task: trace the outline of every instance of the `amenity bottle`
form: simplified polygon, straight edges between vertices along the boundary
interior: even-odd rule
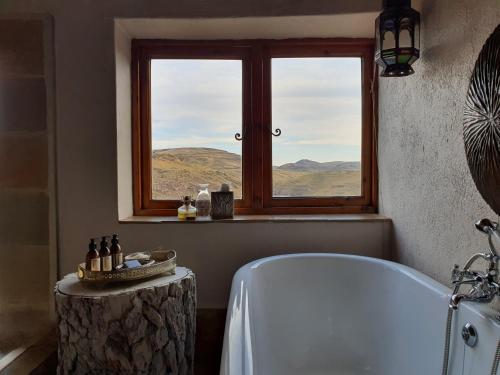
[[[101,262],[99,254],[97,250],[97,246],[94,239],[91,239],[89,245],[89,249],[86,255],[86,269],[90,271],[100,271],[101,269]]]
[[[112,259],[110,251],[109,247],[108,249],[108,244],[106,240],[106,237],[104,235],[100,244],[99,256],[101,257],[101,271],[111,271],[112,269]]]
[[[196,215],[197,211],[195,207],[192,206],[191,201],[191,197],[186,195],[183,199],[183,204],[182,206],[178,208],[178,219],[181,221],[192,221],[196,219]]]
[[[111,241],[110,254],[111,252],[112,262],[112,269],[115,270],[117,269],[115,268],[123,263],[123,253],[121,247],[119,243],[119,239],[117,234],[113,234]]]

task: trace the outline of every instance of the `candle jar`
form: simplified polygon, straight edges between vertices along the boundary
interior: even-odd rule
[[[195,206],[197,210],[197,215],[200,216],[208,216],[210,213],[210,206],[211,204],[210,195],[208,191],[208,184],[200,184],[200,189],[196,199]]]

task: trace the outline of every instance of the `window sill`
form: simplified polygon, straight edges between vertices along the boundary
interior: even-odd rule
[[[260,223],[264,222],[281,223],[308,222],[389,222],[392,220],[384,215],[376,214],[324,214],[322,215],[235,215],[233,219],[214,220],[209,217],[199,217],[194,221],[179,221],[175,216],[133,216],[119,220],[119,224],[147,224],[151,223],[158,224],[184,224],[188,225],[193,224],[222,223]]]

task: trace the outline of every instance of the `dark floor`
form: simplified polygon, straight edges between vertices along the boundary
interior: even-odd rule
[[[195,375],[215,375],[219,374],[219,370],[225,324],[226,310],[222,309],[197,309],[196,330],[195,368]],[[50,375],[56,373],[57,361],[57,352],[53,352],[41,365],[31,372],[31,375]]]
[[[45,361],[34,370],[29,374],[31,375],[41,375],[56,374],[57,362],[57,352],[53,352]]]
[[[201,309],[197,311],[197,317],[195,357],[195,375],[219,375],[220,362],[225,325],[226,313],[226,309]]]

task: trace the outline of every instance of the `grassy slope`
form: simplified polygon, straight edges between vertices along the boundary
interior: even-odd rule
[[[276,170],[275,168],[273,175],[273,192],[275,196],[353,196],[360,195],[360,188],[361,178],[360,171],[334,171],[314,172],[290,171]]]
[[[153,198],[158,199],[177,199],[186,194],[196,197],[197,191],[199,184],[208,183],[211,190],[218,190],[222,183],[230,183],[236,197],[241,197],[241,158],[235,154],[220,150],[204,148],[184,148],[180,149],[173,149],[153,151]]]
[[[196,196],[199,183],[209,183],[211,190],[218,190],[222,182],[230,182],[236,198],[241,196],[241,159],[239,155],[220,150],[207,148],[180,148],[178,149],[158,150],[153,152],[153,199],[177,199],[186,194]],[[275,196],[337,196],[360,195],[360,171],[311,171],[280,169],[274,168],[273,173],[273,188]]]

